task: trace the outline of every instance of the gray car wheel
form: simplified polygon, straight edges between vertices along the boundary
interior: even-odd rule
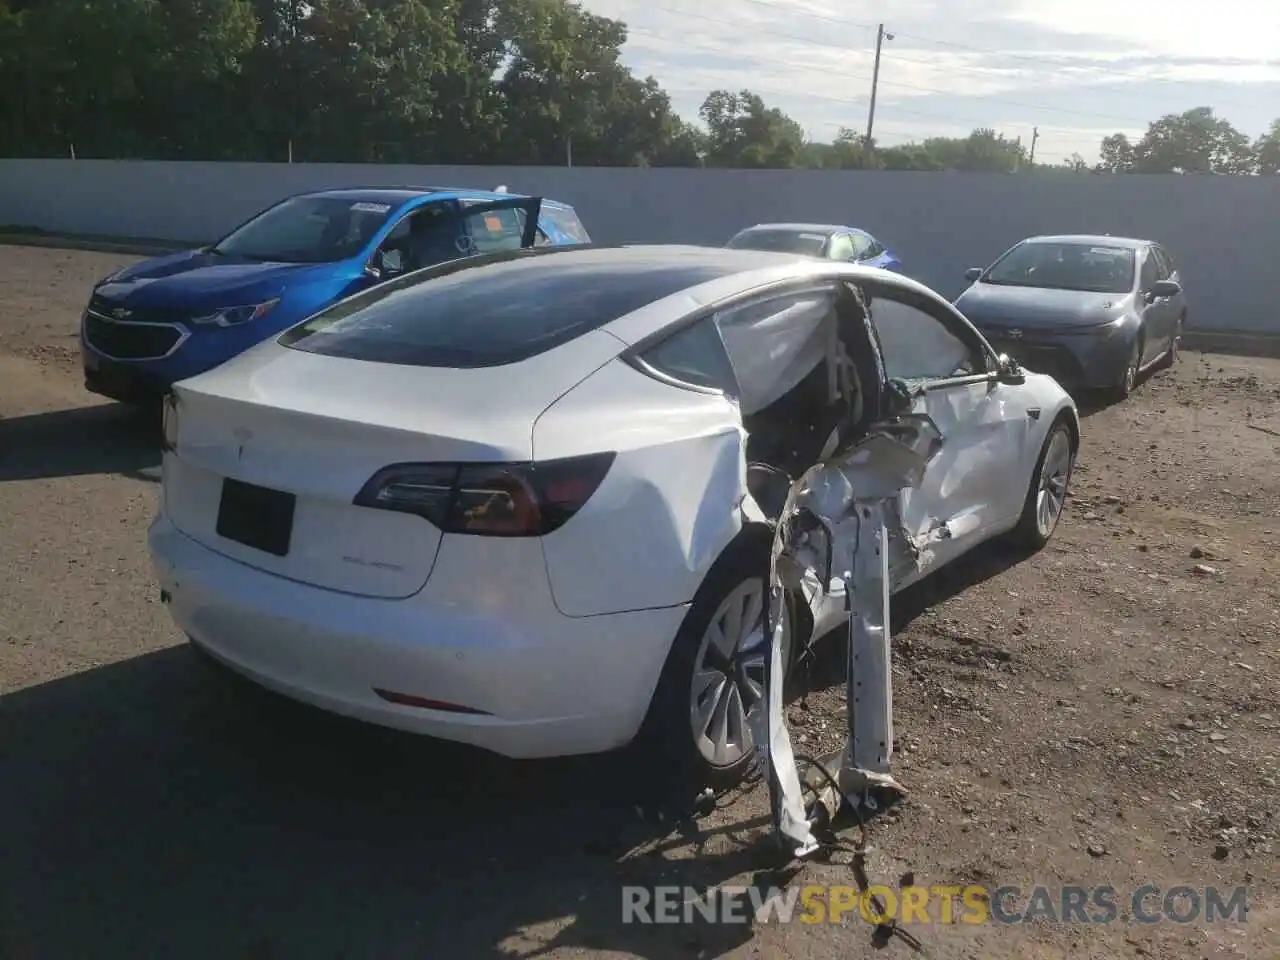
[[[1179,317],[1176,323],[1170,344],[1160,363],[1160,369],[1169,369],[1176,365],[1179,358],[1180,341],[1183,334],[1184,318]]]
[[[1116,399],[1127,399],[1136,387],[1141,364],[1144,342],[1143,334],[1140,330],[1134,339],[1126,365],[1120,382],[1115,389]]]

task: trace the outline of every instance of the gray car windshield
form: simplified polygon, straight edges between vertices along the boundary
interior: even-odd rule
[[[386,203],[327,197],[294,197],[270,208],[237,229],[211,248],[211,253],[259,261],[298,263],[333,262],[358,255],[392,213],[393,205]]]
[[[776,230],[752,230],[737,235],[726,246],[736,249],[748,249],[779,252],[813,256],[822,256],[828,237],[822,234],[798,231]]]
[[[1133,249],[1122,247],[1109,247],[1104,244],[1036,242],[1020,244],[991,266],[981,280],[989,284],[1106,293],[1125,293],[1131,290],[1134,282],[1135,258]]]

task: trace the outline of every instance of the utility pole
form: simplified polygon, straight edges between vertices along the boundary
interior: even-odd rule
[[[1034,168],[1036,145],[1039,138],[1038,127],[1034,127],[1031,142],[1028,166]]]
[[[894,40],[893,34],[885,32],[884,23],[878,24],[869,112],[865,140],[865,144],[868,151],[872,149],[872,140],[878,85],[878,81],[881,59],[882,45],[884,40]]]
[[[566,141],[566,166],[571,169],[573,165],[572,158],[572,135],[568,134]]]

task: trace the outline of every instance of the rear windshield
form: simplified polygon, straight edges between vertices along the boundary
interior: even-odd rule
[[[590,243],[591,239],[585,228],[577,216],[575,211],[570,208],[549,206],[544,203],[541,209],[541,215],[552,223],[555,228],[565,234],[576,243]]]
[[[828,237],[819,233],[785,230],[752,230],[738,234],[726,245],[731,248],[770,251],[816,256],[822,256]]]
[[[632,260],[581,260],[579,253],[549,247],[547,254],[507,253],[499,259],[460,261],[443,269],[396,280],[339,303],[282,334],[279,344],[311,353],[367,361],[430,367],[474,368],[515,363],[554,348],[652,302],[727,273],[722,264],[700,263],[678,266],[652,263],[639,254]]]
[[[1124,293],[1131,290],[1134,282],[1135,256],[1131,248],[1076,242],[1029,242],[1015,247],[993,265],[981,280],[985,283],[1000,285],[1105,293]]]

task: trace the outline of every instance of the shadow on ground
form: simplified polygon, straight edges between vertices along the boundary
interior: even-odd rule
[[[159,428],[156,418],[120,404],[102,404],[9,418],[0,420],[0,481],[114,473],[150,481],[159,480]]]
[[[751,938],[749,925],[623,925],[621,884],[715,884],[776,865],[773,844],[730,839],[681,864],[673,878],[671,862],[653,854],[626,856],[642,844],[672,845],[698,833],[695,820],[678,827],[637,813],[639,765],[629,755],[521,764],[462,748],[342,720],[272,696],[213,670],[189,648],[176,647],[9,694],[0,700],[0,818],[0,955],[7,957],[325,958],[467,957],[534,956],[557,947],[616,950],[658,960],[684,956],[716,957]]]

